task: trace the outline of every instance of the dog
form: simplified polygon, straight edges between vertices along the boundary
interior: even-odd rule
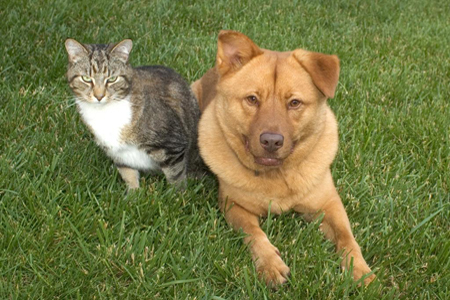
[[[327,104],[327,99],[334,97],[339,77],[340,66],[338,57],[299,49],[288,52],[278,52],[260,48],[247,36],[236,31],[224,30],[219,32],[216,65],[191,85],[203,113],[199,125],[199,145],[201,156],[219,180],[219,203],[227,221],[235,230],[242,230],[246,235],[244,241],[249,247],[257,271],[269,286],[275,287],[286,282],[291,270],[283,261],[279,251],[268,239],[259,224],[259,218],[268,214],[278,214],[291,210],[302,214],[309,220],[324,216],[320,226],[326,237],[335,243],[338,252],[343,253],[342,269],[351,269],[354,280],[369,284],[375,277],[362,255],[360,248],[353,235],[348,218],[333,181],[330,169],[338,148],[338,131],[335,116]]]

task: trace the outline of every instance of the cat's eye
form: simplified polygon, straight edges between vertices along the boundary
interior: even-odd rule
[[[117,81],[118,77],[119,76],[112,76],[108,78],[107,81],[108,83],[112,83]]]
[[[81,78],[84,82],[89,83],[93,82],[92,81],[92,78],[88,76],[81,76]]]

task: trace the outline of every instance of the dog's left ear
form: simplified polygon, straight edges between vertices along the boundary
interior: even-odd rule
[[[263,53],[261,49],[248,37],[240,32],[228,30],[223,30],[219,32],[216,65],[220,75],[223,75],[230,71],[236,71],[238,70],[253,58]]]
[[[317,88],[328,98],[333,98],[335,93],[339,77],[339,73],[340,69],[338,56],[334,55],[328,55],[320,53],[307,51],[302,49],[298,49],[293,52],[293,55],[296,59],[309,74]]]

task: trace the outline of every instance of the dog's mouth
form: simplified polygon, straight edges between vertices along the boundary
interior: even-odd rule
[[[280,166],[283,162],[283,160],[275,158],[261,157],[255,157],[255,163],[265,166],[272,166],[272,167],[276,166]]]

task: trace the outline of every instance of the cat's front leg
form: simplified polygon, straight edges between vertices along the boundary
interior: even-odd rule
[[[117,166],[119,172],[123,180],[127,183],[128,187],[130,190],[139,188],[139,171],[128,167],[122,166]]]

